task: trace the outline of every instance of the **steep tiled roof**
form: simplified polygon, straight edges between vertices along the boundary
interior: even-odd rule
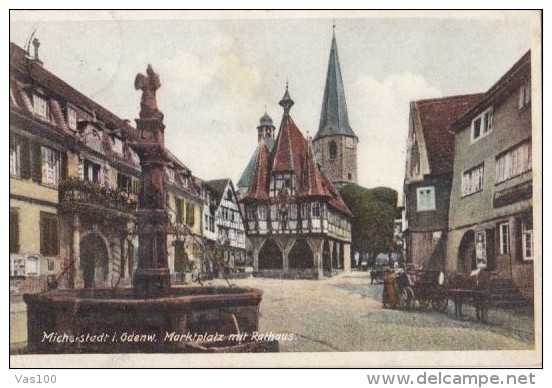
[[[451,124],[465,113],[481,100],[484,94],[473,94],[433,99],[421,100],[413,102],[412,106],[419,119],[426,147],[430,171],[431,175],[439,175],[451,173],[453,169],[454,153],[454,134],[448,131]]]
[[[330,196],[328,191],[324,186],[322,174],[317,164],[314,154],[312,142],[309,138],[307,146],[307,151],[303,166],[299,188],[299,196],[315,196],[328,197]]]
[[[269,199],[269,181],[274,173],[290,173],[294,175],[297,183],[297,197],[327,198],[329,206],[351,217],[350,211],[333,185],[322,173],[316,161],[312,147],[312,142],[306,140],[290,116],[289,111],[293,103],[286,87],[286,93],[280,103],[284,109],[282,120],[279,133],[271,153],[270,154],[262,139],[257,148],[255,166],[249,189],[243,200],[248,201],[265,201]]]
[[[268,196],[267,189],[268,185],[269,167],[269,154],[263,140],[261,140],[258,145],[256,153],[257,153],[257,160],[256,162],[252,180],[244,200],[267,200]]]
[[[306,140],[297,127],[289,114],[284,114],[280,128],[280,130],[273,149],[272,172],[295,172],[296,176],[300,178],[301,166],[301,157],[306,149]]]
[[[123,132],[124,136],[130,138],[135,136],[135,130],[127,121],[123,120],[91,99],[87,97],[59,78],[43,67],[41,63],[28,57],[26,51],[15,44],[10,42],[10,78],[15,78],[16,73],[23,77],[28,79],[28,81],[46,88],[70,102],[95,114],[98,119],[105,123],[108,128],[119,129]]]
[[[224,193],[229,181],[229,178],[226,178],[222,179],[212,180],[205,182],[205,185],[218,195],[222,197]]]

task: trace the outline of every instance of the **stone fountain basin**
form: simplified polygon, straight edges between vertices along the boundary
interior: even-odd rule
[[[259,307],[262,297],[262,291],[253,288],[186,286],[172,287],[168,296],[149,299],[134,299],[134,289],[90,289],[49,291],[41,294],[26,294],[22,297],[27,305],[28,339],[28,352],[35,354],[81,353],[125,353],[129,352],[154,353],[187,352],[191,345],[220,342],[239,339],[234,335],[258,331]]]

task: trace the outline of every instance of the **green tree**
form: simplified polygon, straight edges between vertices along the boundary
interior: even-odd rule
[[[352,225],[352,243],[353,251],[357,251],[361,253],[369,253],[371,257],[381,252],[389,253],[395,250],[393,246],[394,221],[397,211],[397,201],[398,195],[396,191],[392,189],[384,187],[380,187],[369,189],[363,187],[356,184],[349,184],[342,187],[339,191],[343,199],[353,214]]]

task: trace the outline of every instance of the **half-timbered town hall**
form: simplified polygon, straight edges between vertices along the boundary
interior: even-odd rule
[[[272,131],[263,130],[253,159],[248,165],[240,181],[242,185],[242,204],[245,210],[245,220],[248,236],[252,244],[254,266],[258,275],[305,278],[317,278],[330,275],[334,269],[350,269],[351,213],[337,191],[327,177],[321,172],[314,155],[312,140],[305,138],[290,116],[290,110],[294,103],[286,86],[286,92],[280,103],[284,110],[278,134],[272,146]],[[262,116],[260,130],[272,127],[268,117]]]

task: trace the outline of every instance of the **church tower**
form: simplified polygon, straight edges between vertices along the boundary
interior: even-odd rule
[[[318,132],[313,140],[318,163],[320,164],[321,169],[331,182],[338,188],[348,183],[356,183],[358,179],[357,170],[357,150],[358,138],[353,131],[349,123],[347,107],[339,60],[334,26],[325,87]]]

